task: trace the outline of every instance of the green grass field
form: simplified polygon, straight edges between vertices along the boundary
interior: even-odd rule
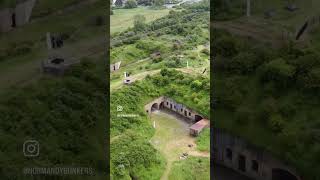
[[[188,159],[180,161],[174,162],[172,169],[169,176],[169,180],[209,180],[210,178],[210,162],[209,158],[189,157]]]
[[[137,7],[139,8],[129,9],[119,9],[113,10],[114,14],[112,16],[111,14],[110,29],[111,34],[125,30],[130,27],[133,27],[133,17],[138,14],[143,15],[146,17],[146,22],[150,22],[166,15],[169,13],[169,9],[153,9],[146,7]]]

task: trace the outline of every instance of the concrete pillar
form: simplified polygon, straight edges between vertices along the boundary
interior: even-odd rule
[[[251,0],[247,0],[247,10],[246,11],[247,17],[250,17],[251,15]]]
[[[52,49],[52,45],[50,32],[47,32],[46,36],[47,42],[47,46],[48,50],[51,50]]]

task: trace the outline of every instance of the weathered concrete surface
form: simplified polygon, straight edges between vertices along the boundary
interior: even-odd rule
[[[14,11],[16,15],[16,24],[17,26],[21,26],[29,22],[32,12],[32,10],[36,2],[36,0],[29,0],[19,4],[18,3]]]
[[[26,24],[30,21],[31,13],[32,15],[32,10],[36,2],[36,0],[28,0],[17,4],[14,8],[10,8],[2,9],[0,11],[0,32],[7,32],[14,28],[13,26],[15,23],[15,26],[21,26]]]
[[[118,62],[114,64],[110,64],[110,72],[113,72],[119,70],[121,65],[121,61]]]
[[[11,30],[12,28],[12,9],[7,8],[5,9],[0,10],[0,32],[6,32]]]
[[[171,110],[171,111],[175,112],[180,115],[183,116],[189,120],[190,120],[191,123],[194,123],[204,118],[200,114],[184,105],[176,102],[174,100],[167,97],[162,96],[154,100],[146,105],[145,106],[144,108],[146,113],[150,114],[151,113],[153,108],[158,109],[159,109],[162,107],[164,107]]]
[[[246,176],[254,179],[265,180],[273,180],[273,171],[278,169],[282,170],[295,177],[293,180],[301,180],[301,179],[295,170],[287,165],[278,160],[268,152],[263,149],[254,146],[243,139],[226,132],[226,131],[220,129],[214,128],[212,132],[213,132],[213,143],[211,144],[213,151],[213,155],[212,157],[214,162],[234,170],[235,171]],[[258,165],[258,168],[255,170],[252,168],[255,161]],[[240,156],[244,157],[244,160],[240,164]],[[240,168],[241,164],[243,164],[243,169]]]

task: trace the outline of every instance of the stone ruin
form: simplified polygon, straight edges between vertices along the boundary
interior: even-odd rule
[[[0,10],[0,32],[7,32],[13,29],[14,28],[21,26],[28,23],[30,19],[32,12],[34,6],[36,2],[36,0],[18,0],[16,6],[11,8],[10,7],[6,8]]]
[[[63,44],[63,40],[60,35],[52,35],[49,33],[47,33],[47,39],[48,55],[48,59],[42,61],[41,68],[42,68],[42,72],[54,75],[63,75],[68,68],[72,65],[79,62],[76,61],[71,61],[63,52],[62,54],[61,48],[63,48],[64,42]]]
[[[113,72],[119,70],[121,65],[121,61],[117,62],[113,64],[110,64],[110,72]]]
[[[301,178],[298,174],[296,170],[289,166],[285,163],[277,159],[273,154],[266,150],[260,147],[258,147],[250,143],[241,137],[235,135],[223,129],[213,128],[212,132],[211,141],[211,157],[214,163],[216,163],[228,168],[232,169],[237,172],[246,176],[253,179],[266,180],[301,180]]]

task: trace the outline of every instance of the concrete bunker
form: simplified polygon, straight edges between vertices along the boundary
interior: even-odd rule
[[[273,154],[262,148],[256,146],[239,137],[232,134],[223,129],[214,128],[213,133],[211,147],[214,147],[213,162],[228,168],[232,169],[240,174],[244,175],[250,178],[262,180],[301,180],[301,178],[295,170],[274,157]]]
[[[288,171],[283,169],[278,168],[274,168],[273,170],[272,168],[272,180],[299,180],[295,177],[297,176],[295,176]]]
[[[16,15],[14,12],[11,17],[12,24],[11,22],[12,25],[10,26],[13,28],[17,27],[16,26]]]
[[[121,61],[115,63],[114,64],[110,64],[110,72],[114,72],[120,69],[121,63]]]
[[[195,116],[195,122],[197,122],[203,119],[203,117],[197,114]]]
[[[0,32],[7,32],[17,27],[22,26],[28,23],[30,20],[33,8],[36,2],[36,0],[20,0],[18,1],[12,6],[14,7],[9,7],[1,9],[0,10]]]
[[[147,104],[146,104],[144,108],[146,113],[150,114],[156,110],[163,109],[167,109],[173,112],[182,117],[188,122],[192,124],[193,125],[189,127],[190,133],[191,135],[196,136],[205,128],[209,128],[210,124],[209,120],[203,118],[203,116],[189,108],[182,104],[178,103],[171,99],[166,97],[159,97],[151,102]]]
[[[64,59],[62,58],[53,58],[55,59],[51,60],[51,63],[58,65],[64,62]]]

